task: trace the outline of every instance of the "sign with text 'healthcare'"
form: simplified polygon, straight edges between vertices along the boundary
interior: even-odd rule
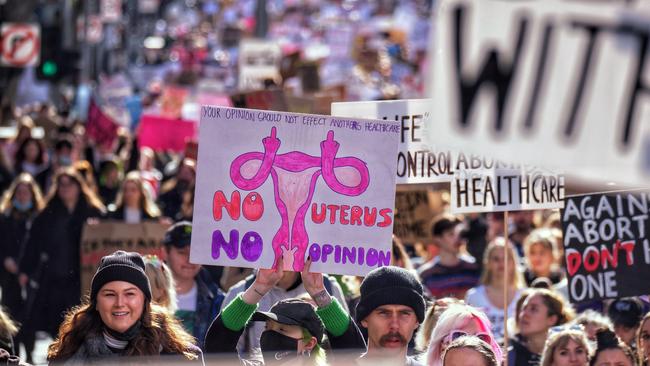
[[[314,272],[364,275],[374,268],[390,265],[395,193],[395,163],[400,127],[394,122],[210,106],[203,106],[201,112],[196,190],[190,260],[194,263],[257,268],[273,268],[282,257],[285,270],[302,271],[306,257],[311,256]]]
[[[489,170],[467,170],[457,172],[451,184],[451,212],[456,213],[493,212],[520,210],[555,209],[564,207],[564,177],[560,175],[549,174],[541,171],[526,167],[518,168],[500,168]]]
[[[646,295],[650,293],[650,249],[650,191],[627,191],[602,194],[596,194],[567,197],[565,208],[561,211],[569,296],[571,302],[579,302],[602,299]]]
[[[650,177],[650,55],[648,44],[650,40],[650,7],[640,5],[646,2],[532,0],[528,1],[477,0],[442,0],[438,3],[436,25],[431,38],[432,51],[431,93],[433,101],[429,110],[434,114],[438,127],[428,131],[432,137],[449,144],[449,148],[461,148],[472,153],[507,160],[516,157],[518,161],[561,172],[565,171],[577,177],[596,182],[616,182],[645,185]]]
[[[456,171],[460,171],[468,169],[492,169],[497,162],[493,159],[486,158],[444,148],[444,141],[437,138],[435,133],[438,125],[432,116],[431,111],[432,99],[412,99],[410,100],[332,103],[331,114],[336,116],[393,120],[399,123],[401,128],[397,158],[397,167],[396,171],[398,184],[408,184],[450,182],[453,178]]]

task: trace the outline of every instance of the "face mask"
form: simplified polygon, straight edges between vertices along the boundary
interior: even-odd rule
[[[70,157],[66,156],[59,156],[58,161],[60,166],[69,166],[72,164],[72,160]]]
[[[260,339],[260,343],[261,349],[263,353],[269,352],[286,351],[292,351],[293,355],[297,353],[299,339],[295,339],[274,331],[267,330],[263,332]]]
[[[31,208],[32,210],[33,205],[32,201],[27,201],[29,202],[22,204],[24,203],[19,202],[15,197],[12,201],[12,204],[15,209],[20,212],[25,212],[30,210]]]

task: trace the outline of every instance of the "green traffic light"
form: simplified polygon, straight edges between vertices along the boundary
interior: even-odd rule
[[[43,75],[48,76],[52,76],[56,74],[58,70],[58,67],[56,63],[52,61],[48,60],[49,61],[45,61],[42,65],[42,71]]]

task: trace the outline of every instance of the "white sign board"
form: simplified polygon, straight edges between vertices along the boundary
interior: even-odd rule
[[[335,116],[392,120],[397,121],[401,125],[400,142],[397,155],[397,184],[410,184],[450,182],[457,171],[468,169],[492,169],[498,164],[502,166],[507,165],[489,158],[485,158],[441,148],[444,144],[444,140],[437,138],[436,133],[439,124],[432,117],[431,111],[432,99],[413,99],[409,100],[331,103],[331,114]]]
[[[306,256],[311,256],[314,272],[364,275],[372,269],[390,264],[395,188],[395,160],[400,130],[399,125],[392,121],[380,121],[209,106],[202,106],[201,115],[196,190],[190,260],[194,263],[257,268],[272,268],[281,257],[286,270],[302,270]]]
[[[432,33],[431,42],[434,68],[431,77],[433,103],[430,108],[440,127],[428,132],[439,141],[445,141],[452,148],[459,148],[505,160],[513,159],[557,171],[569,171],[575,176],[597,182],[611,181],[634,184],[647,184],[650,172],[650,69],[648,41],[650,37],[650,10],[632,7],[632,2],[534,0],[530,1],[440,0],[437,12],[436,28]]]
[[[39,25],[30,23],[3,23],[0,29],[0,40],[1,44],[0,49],[1,53],[0,58],[0,65],[10,67],[26,67],[38,65],[40,58],[41,38]]]
[[[521,168],[519,169],[498,169],[486,170],[482,169],[459,171],[455,176],[451,184],[451,213],[494,212],[520,210],[557,209],[564,207],[564,176],[551,175],[538,171]]]
[[[264,89],[264,80],[271,79],[278,81],[280,77],[279,69],[282,56],[280,46],[275,42],[256,39],[245,39],[240,42],[239,51],[239,90],[257,90]]]

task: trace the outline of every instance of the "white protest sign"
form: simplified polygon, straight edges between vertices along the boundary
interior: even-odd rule
[[[431,77],[433,103],[430,108],[440,127],[429,131],[434,138],[449,144],[449,148],[459,148],[505,160],[516,157],[519,161],[557,171],[570,171],[572,175],[597,182],[615,181],[632,184],[646,184],[650,175],[650,111],[650,64],[648,60],[650,33],[650,13],[647,9],[628,8],[625,2],[613,2],[539,0],[527,1],[441,0],[437,10],[436,28],[432,33],[431,42],[434,68]]]
[[[194,204],[193,230],[190,260],[194,263],[257,268],[272,268],[282,256],[285,269],[300,271],[308,254],[313,262],[312,270],[316,272],[363,275],[376,267],[390,265],[395,189],[395,164],[400,128],[396,122],[340,118],[325,116],[209,106],[202,106],[201,113],[196,194]]]
[[[460,171],[455,175],[451,185],[451,213],[493,212],[521,210],[556,209],[564,207],[564,177],[526,168],[514,169],[503,169],[499,168],[490,170],[481,169]]]
[[[26,67],[38,65],[40,58],[41,41],[40,30],[40,25],[33,23],[3,23],[0,29],[0,66],[13,67]]]
[[[264,89],[264,80],[268,79],[279,80],[280,76],[279,70],[282,54],[280,47],[276,42],[254,39],[245,39],[240,42],[239,53],[239,90],[255,90]]]
[[[398,121],[401,126],[400,142],[397,155],[397,184],[409,184],[451,182],[456,171],[468,169],[492,169],[498,164],[502,166],[507,164],[495,160],[441,148],[445,143],[434,135],[438,125],[434,120],[430,112],[432,99],[413,99],[407,100],[360,102],[349,102],[331,103],[331,114],[335,116],[363,118],[372,118]]]

